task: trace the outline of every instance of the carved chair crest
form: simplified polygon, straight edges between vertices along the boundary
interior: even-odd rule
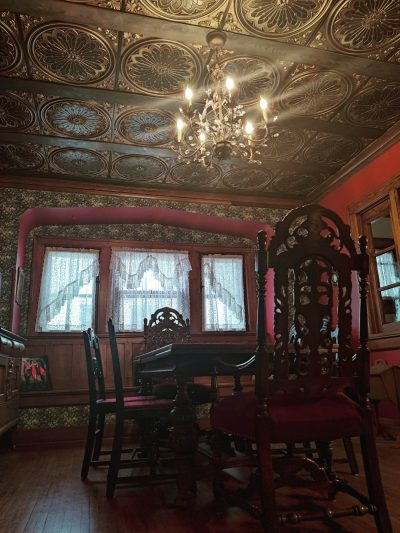
[[[175,309],[168,307],[163,307],[154,312],[149,321],[146,317],[144,320],[144,339],[146,350],[150,350],[175,342],[188,342],[190,339],[190,326],[189,319],[184,319],[182,315]]]

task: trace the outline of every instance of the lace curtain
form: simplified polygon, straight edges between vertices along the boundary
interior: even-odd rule
[[[98,251],[55,248],[47,248],[45,252],[44,264],[40,291],[36,331],[80,331],[93,326],[95,299],[95,281],[99,271]]]
[[[167,306],[175,309],[181,313],[185,319],[189,317],[189,272],[191,268],[187,252],[172,251],[174,252],[134,250],[112,250],[111,267],[111,289],[108,312],[113,319],[117,331],[143,331],[144,318],[150,318],[151,314],[159,308]]]
[[[376,257],[377,266],[380,286],[383,287],[395,283],[400,282],[400,272],[394,254],[391,252],[387,252]],[[381,291],[381,297],[384,299],[392,299],[394,303],[395,311],[394,321],[400,321],[400,286]]]
[[[242,331],[246,329],[245,319],[244,304],[243,261],[242,256],[223,256],[209,255],[202,258],[203,307],[203,329],[206,331],[224,331],[229,330]]]

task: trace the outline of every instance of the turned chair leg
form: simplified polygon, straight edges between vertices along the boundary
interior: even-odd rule
[[[368,435],[360,437],[361,448],[364,466],[370,501],[372,505],[376,506],[376,510],[374,514],[375,521],[378,533],[392,533],[392,527],[387,507],[379,466],[379,462],[374,435]]]
[[[217,431],[213,431],[211,442],[212,452],[213,480],[213,491],[215,502],[221,512],[225,503],[223,495],[224,489],[223,472],[222,468],[223,462],[222,458],[226,440],[225,435]]]
[[[89,417],[87,437],[86,442],[83,461],[81,471],[81,479],[83,480],[87,478],[88,473],[89,469],[92,459],[93,447],[95,439],[96,429],[96,415],[90,413]]]
[[[118,478],[118,474],[120,463],[122,449],[124,420],[122,416],[118,416],[118,413],[116,416],[114,437],[110,463],[107,477],[107,481],[106,496],[109,499],[113,498],[114,493],[116,484]]]
[[[95,439],[93,455],[93,460],[98,460],[100,455],[102,444],[104,432],[105,420],[105,415],[106,414],[102,413],[98,415],[97,428],[96,435]]]
[[[353,475],[357,475],[359,474],[359,470],[351,438],[347,437],[346,437],[342,439],[347,459],[349,464],[350,470]]]

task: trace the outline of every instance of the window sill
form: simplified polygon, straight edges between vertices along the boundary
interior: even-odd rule
[[[400,329],[396,330],[398,331],[384,332],[374,334],[370,334],[368,344],[370,351],[378,351],[391,350],[400,348]]]

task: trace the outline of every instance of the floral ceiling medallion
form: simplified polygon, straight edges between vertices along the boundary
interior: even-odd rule
[[[214,164],[212,167],[205,167],[198,163],[179,163],[171,169],[171,177],[175,182],[187,185],[196,186],[206,186],[218,180],[222,176],[222,171],[219,166]]]
[[[153,14],[162,18],[172,20],[191,20],[203,17],[220,8],[224,4],[225,0],[177,0],[173,1],[167,0],[142,0],[141,4]]]
[[[59,148],[50,153],[49,158],[50,163],[54,169],[69,174],[78,176],[90,176],[97,177],[107,169],[107,161],[99,154],[91,150],[72,148]]]
[[[298,196],[306,195],[319,185],[323,183],[323,177],[309,174],[299,174],[291,172],[284,172],[279,175],[279,177],[273,181],[272,185],[275,190],[280,193]]]
[[[19,62],[21,57],[20,53],[20,49],[14,37],[7,27],[0,21],[0,72],[5,72],[13,69]]]
[[[274,39],[302,34],[318,22],[330,6],[329,0],[285,0],[281,1],[273,0],[245,0],[241,1],[237,0],[235,3],[235,7],[238,18],[245,28],[251,33]]]
[[[20,98],[14,95],[5,93],[6,94],[0,94],[0,129],[25,130],[31,126],[34,122],[35,118],[33,110]]]
[[[68,137],[69,136],[76,138],[95,138],[104,134],[110,127],[110,120],[107,114],[98,105],[77,100],[61,99],[57,99],[46,104],[42,109],[42,113],[43,119],[49,128],[61,135]]]
[[[400,119],[400,83],[394,83],[383,84],[366,88],[353,98],[346,109],[346,116],[350,122],[359,125],[369,125],[373,127],[382,126],[389,126]]]
[[[245,190],[258,190],[263,189],[270,183],[274,176],[271,172],[264,169],[254,168],[249,168],[239,168],[232,170],[224,175],[223,182],[226,186],[232,189]]]
[[[112,176],[128,181],[137,182],[149,182],[156,181],[166,174],[167,166],[165,162],[158,158],[150,156],[130,155],[123,155],[114,160],[112,170]]]
[[[328,25],[328,36],[333,46],[349,53],[371,53],[389,46],[397,41],[400,31],[400,5],[399,0],[350,0],[342,3],[335,7],[330,17]]]
[[[294,156],[302,147],[305,142],[304,136],[299,132],[294,130],[271,128],[271,135],[266,144],[266,147],[262,149],[262,155],[267,158],[279,160],[287,160],[287,158]],[[280,133],[276,137],[274,133]]]
[[[320,164],[340,165],[346,162],[356,155],[361,150],[361,143],[355,138],[343,137],[336,135],[322,134],[310,143],[304,152],[304,158],[309,161]]]
[[[30,58],[43,73],[62,82],[76,85],[93,84],[102,81],[112,73],[114,68],[114,53],[108,41],[100,34],[86,27],[68,23],[50,23],[39,26],[29,35],[27,43]]]
[[[154,110],[134,110],[123,113],[118,119],[116,123],[116,129],[119,133],[127,142],[140,145],[146,145],[157,146],[172,142],[175,132],[175,118],[170,114],[165,112]]]
[[[197,53],[188,46],[178,42],[168,41],[156,38],[142,40],[129,47],[125,52],[122,58],[122,71],[125,77],[134,89],[153,95],[168,95],[180,93],[188,83],[197,83],[201,70],[201,64]]]
[[[274,63],[263,59],[255,58],[244,56],[229,58],[220,62],[221,67],[227,76],[232,76],[235,80],[237,84],[237,95],[238,101],[242,104],[250,104],[258,101],[260,93],[272,95],[278,86],[279,82],[279,72]]]
[[[42,148],[36,145],[12,145],[8,144],[6,145],[0,145],[0,168],[15,169],[21,169],[32,170],[41,167],[44,163],[44,159],[41,153]]]
[[[340,106],[350,96],[352,84],[347,76],[335,71],[324,71],[320,70],[301,74],[292,79],[282,91],[281,96],[281,104],[284,109],[296,115],[320,115],[332,111]]]

